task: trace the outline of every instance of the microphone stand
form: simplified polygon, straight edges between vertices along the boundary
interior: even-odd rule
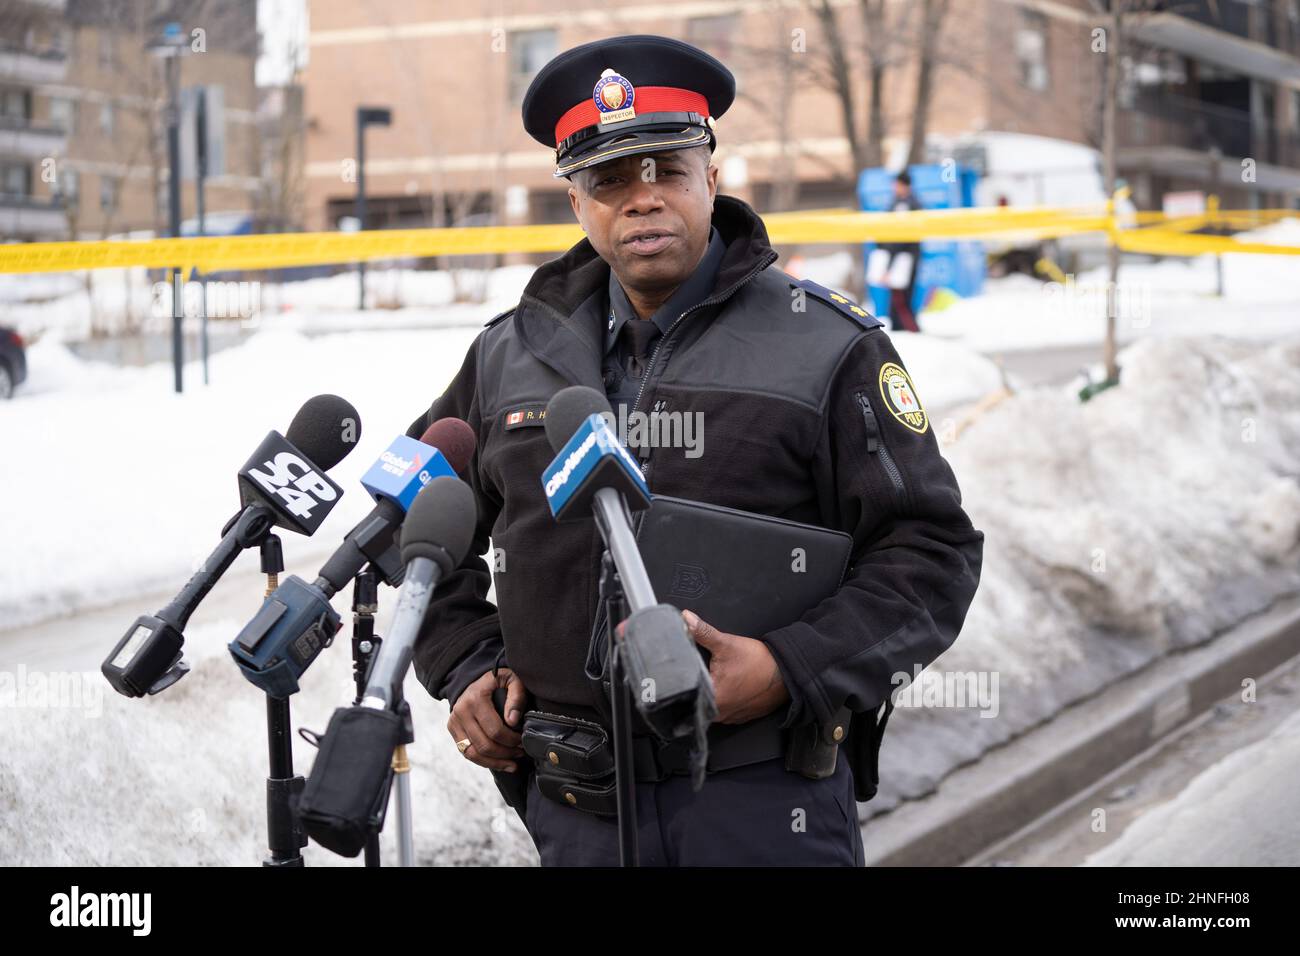
[[[374,634],[374,619],[378,609],[378,577],[373,564],[368,564],[354,579],[352,653],[356,694],[353,705],[359,705],[364,695],[372,662],[382,643],[382,638]],[[413,724],[409,703],[399,696],[393,707],[403,717],[404,731],[403,739],[394,752],[392,765],[397,803],[397,835],[399,867],[414,866],[412,807],[409,773],[410,765],[405,746],[414,741]],[[364,849],[365,867],[381,867],[378,833],[382,828],[387,808],[385,801],[376,832],[370,836]],[[384,579],[391,581],[395,573],[390,565]]]
[[[410,707],[399,685],[396,691],[398,698],[395,703],[396,712],[402,715],[404,734],[395,750],[392,764],[397,808],[397,841],[400,867],[411,867],[415,866],[414,857],[412,813],[412,803],[410,785],[410,765],[407,755],[406,744],[414,742],[413,723]]]
[[[607,658],[611,668],[611,681],[610,685],[620,863],[624,867],[639,867],[635,778],[632,737],[631,688],[627,687],[620,645],[616,637],[617,628],[627,617],[626,600],[612,555],[607,547],[602,553],[599,594],[605,605],[608,630]]]
[[[304,863],[300,850],[308,841],[292,807],[292,800],[300,795],[305,785],[304,777],[294,774],[290,731],[290,703],[288,698],[276,698],[267,694],[267,724],[269,759],[269,771],[267,781],[267,820],[269,856],[262,865],[270,867],[302,867]],[[267,534],[260,543],[261,570],[267,577],[266,597],[270,596],[278,586],[278,576],[284,569],[281,543],[277,535]]]
[[[363,695],[371,661],[382,640],[374,634],[374,618],[378,608],[378,587],[374,572],[368,564],[354,579],[352,652],[354,678],[356,689],[354,705],[359,705]],[[364,849],[364,866],[369,867],[381,867],[378,832],[370,836]]]

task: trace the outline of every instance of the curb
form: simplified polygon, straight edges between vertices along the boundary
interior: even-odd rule
[[[956,770],[943,779],[936,792],[872,818],[862,827],[867,866],[957,866],[1011,835],[1158,742],[1171,731],[1199,716],[1225,697],[1239,693],[1242,679],[1260,677],[1300,652],[1300,596],[1290,596],[1196,648],[1158,660],[985,755],[976,762]]]

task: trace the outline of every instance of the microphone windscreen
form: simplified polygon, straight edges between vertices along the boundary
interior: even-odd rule
[[[464,478],[476,447],[477,439],[472,427],[461,419],[450,417],[440,419],[428,427],[419,440],[424,443],[440,451],[456,474]]]
[[[477,511],[473,490],[460,479],[443,475],[433,479],[419,492],[407,513],[401,532],[401,551],[403,564],[408,564],[415,557],[429,557],[440,566],[443,574],[449,574],[465,558],[471,544],[475,528]]]
[[[305,402],[291,422],[285,437],[323,471],[329,471],[352,450],[360,439],[361,427],[359,415],[351,403],[336,395],[322,393]]]
[[[557,453],[567,444],[582,423],[592,414],[606,414],[612,416],[612,410],[606,396],[594,389],[586,386],[572,386],[561,390],[552,397],[547,406],[545,424],[546,433],[553,450]]]

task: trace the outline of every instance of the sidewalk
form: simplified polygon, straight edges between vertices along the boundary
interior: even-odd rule
[[[1161,660],[990,753],[976,763],[949,774],[933,794],[871,819],[863,828],[867,866],[907,865],[938,866],[958,865],[1005,838],[1135,756],[1224,697],[1241,691],[1243,679],[1257,679],[1300,652],[1300,596],[1292,596],[1224,633],[1206,645]]]

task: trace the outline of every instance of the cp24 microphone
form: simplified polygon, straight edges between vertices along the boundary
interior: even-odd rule
[[[323,474],[349,454],[360,436],[360,417],[352,405],[340,397],[326,394],[309,399],[293,418],[285,437],[272,430],[238,473],[242,510],[225,525],[220,543],[175,598],[155,615],[138,617],[100,667],[113,688],[129,698],[158,693],[184,676],[189,667],[181,659],[184,629],[190,616],[242,550],[259,545],[276,526],[311,535],[336,503],[343,491]]]
[[[368,686],[360,705],[338,708],[332,716],[298,806],[298,814],[307,833],[321,845],[344,856],[355,857],[381,825],[388,792],[394,748],[412,740],[400,702],[401,685],[411,661],[414,645],[436,585],[461,563],[469,549],[475,528],[476,504],[470,486],[454,478],[438,476],[417,495],[401,531],[401,557],[406,569],[394,618],[372,666]]]
[[[400,583],[404,571],[392,540],[406,517],[406,509],[426,485],[441,476],[453,478],[467,468],[477,442],[472,429],[462,420],[450,418],[433,423],[418,442],[403,435],[394,441],[363,478],[363,484],[376,500],[376,507],[348,535],[311,584],[296,576],[287,577],[265,601],[261,609],[228,646],[244,677],[271,697],[284,698],[298,691],[300,677],[341,628],[341,618],[328,602],[370,562],[390,584]]]
[[[639,712],[653,731],[666,741],[689,734],[701,739],[701,729],[717,715],[711,679],[677,609],[657,602],[632,531],[629,511],[648,508],[651,496],[639,467],[608,425],[613,415],[606,398],[594,389],[575,385],[557,392],[547,405],[545,428],[556,457],[541,478],[553,516],[560,522],[593,515],[615,565],[631,610],[620,646]],[[608,622],[615,635],[618,622]]]

